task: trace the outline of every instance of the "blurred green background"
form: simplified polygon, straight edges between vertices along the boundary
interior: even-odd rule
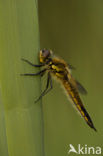
[[[82,83],[88,92],[88,96],[81,96],[86,108],[90,115],[98,132],[94,132],[76,112],[70,103],[60,87],[57,83],[53,81],[53,90],[47,95],[43,99],[43,103],[45,126],[45,147],[46,155],[53,156],[64,156],[68,155],[69,144],[73,144],[76,149],[78,144],[96,147],[97,146],[103,147],[103,101],[102,97],[103,91],[103,73],[102,69],[103,65],[103,1],[91,0],[77,0],[64,0],[66,1],[53,0],[51,1],[45,0],[43,1],[39,1],[39,16],[40,36],[41,48],[48,48],[53,50],[56,55],[61,57],[65,59],[69,63],[76,67],[76,69],[73,73],[74,77]],[[46,81],[46,76],[43,80],[43,85]],[[71,153],[70,155],[76,155]]]

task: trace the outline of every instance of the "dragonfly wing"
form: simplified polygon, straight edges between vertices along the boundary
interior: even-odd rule
[[[76,79],[75,82],[76,80],[76,85],[79,92],[82,94],[86,95],[87,94],[87,90],[84,88],[82,84],[80,84]]]
[[[71,69],[75,70],[76,68],[70,64],[68,64],[69,69],[70,69],[73,70]]]

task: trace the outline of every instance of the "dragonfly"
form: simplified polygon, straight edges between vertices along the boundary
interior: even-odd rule
[[[43,76],[46,72],[47,74],[47,81],[46,86],[44,90],[41,94],[40,96],[35,102],[39,101],[42,97],[48,93],[53,87],[52,80],[52,78],[56,79],[63,87],[65,91],[71,102],[75,107],[80,114],[89,126],[96,131],[97,131],[96,128],[95,128],[91,118],[84,106],[80,96],[79,93],[87,94],[87,92],[85,88],[76,80],[73,77],[71,73],[71,70],[75,68],[71,65],[67,63],[62,59],[54,55],[52,50],[45,49],[41,49],[39,53],[39,60],[40,64],[37,65],[32,63],[29,61],[23,58],[22,57],[22,61],[23,61],[34,67],[41,67],[41,70],[39,72],[35,73],[30,73],[20,74],[23,76],[39,76],[37,75]]]

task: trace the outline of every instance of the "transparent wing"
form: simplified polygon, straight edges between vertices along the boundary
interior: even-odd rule
[[[69,69],[70,69],[73,70],[71,69],[75,70],[76,68],[70,64],[68,64]]]
[[[77,87],[77,88],[79,92],[85,95],[87,94],[87,90],[81,85],[83,84],[81,84],[76,80],[75,79]]]

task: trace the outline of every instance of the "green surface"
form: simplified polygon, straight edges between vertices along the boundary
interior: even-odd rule
[[[92,146],[94,147],[99,146],[103,148],[103,99],[102,101],[103,93],[103,69],[102,71],[103,63],[103,2],[94,0],[78,0],[64,1],[54,0],[50,1],[46,0],[44,1],[39,1],[39,15],[41,48],[49,48],[53,50],[56,55],[61,57],[65,59],[69,63],[73,65],[76,69],[73,73],[74,77],[82,83],[88,92],[87,96],[80,95],[86,108],[89,113],[98,132],[93,131],[78,114],[71,105],[61,88],[60,85],[53,81],[53,90],[49,93],[43,99],[44,107],[45,129],[45,147],[46,155],[53,156],[66,156],[69,149],[69,144],[72,144],[77,149],[78,144]],[[43,78],[43,84],[46,80],[46,78]],[[76,155],[71,153],[70,156]]]
[[[26,63],[21,61],[21,57],[27,59],[36,64],[39,62],[38,57],[39,47],[40,43],[39,42],[38,19],[37,1],[31,0],[32,1],[25,0],[19,1],[21,0],[9,0],[11,1],[5,0],[1,0],[0,3],[0,62],[0,89],[1,93],[0,100],[0,156],[43,156],[43,117],[41,101],[35,104],[34,101],[40,94],[40,78],[26,77],[20,76],[20,74],[25,73],[36,72],[40,69],[35,69]]]

